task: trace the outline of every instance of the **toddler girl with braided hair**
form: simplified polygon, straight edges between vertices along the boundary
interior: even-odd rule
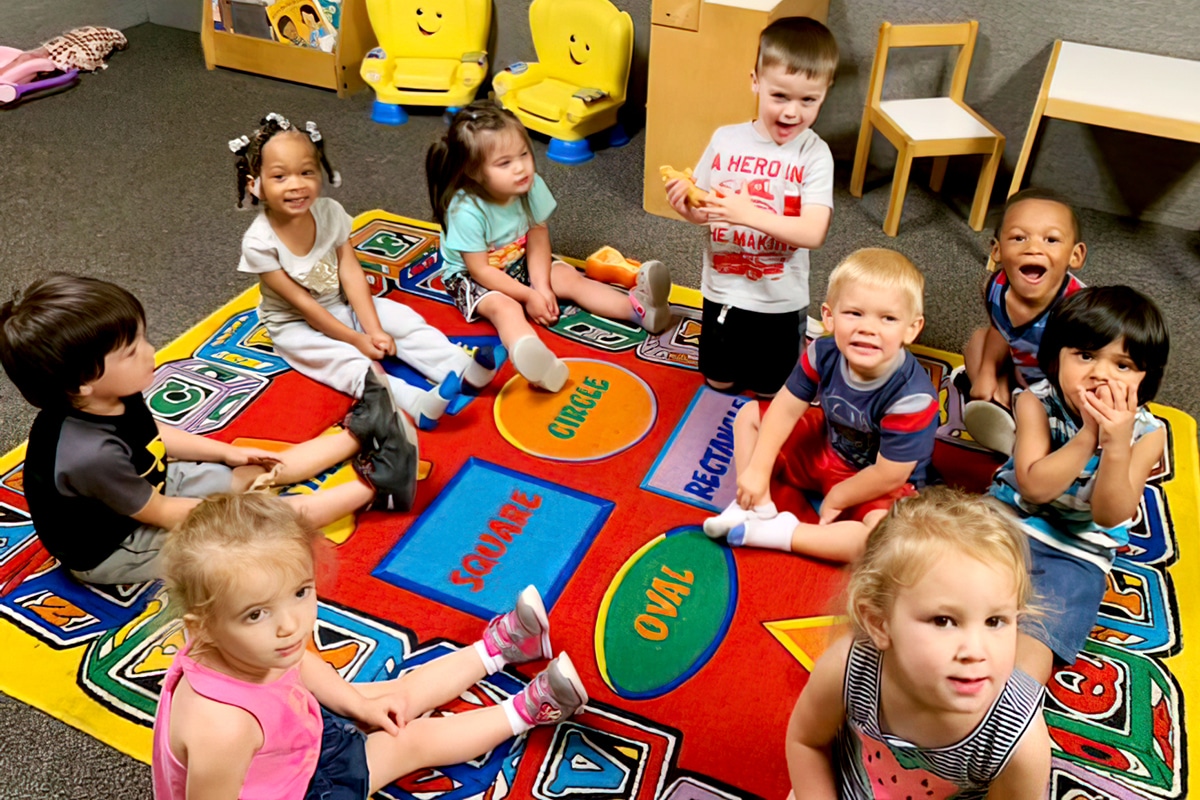
[[[337,201],[321,196],[323,170],[332,186],[340,185],[340,174],[328,163],[323,136],[311,120],[300,130],[279,114],[268,114],[254,133],[229,142],[237,158],[238,207],[242,207],[247,194],[262,210],[244,235],[239,270],[259,276],[262,296],[258,310],[277,351],[296,371],[356,398],[361,397],[372,372],[387,384],[397,404],[423,430],[432,430],[460,391],[479,391],[491,381],[505,357],[503,348],[480,347],[471,356],[404,304],[373,297],[350,241],[351,218]],[[435,385],[427,391],[385,374],[378,362],[389,355],[399,357]]]

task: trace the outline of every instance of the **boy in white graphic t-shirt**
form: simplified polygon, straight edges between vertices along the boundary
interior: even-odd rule
[[[830,31],[821,23],[806,17],[779,18],[762,32],[751,87],[759,99],[756,120],[717,129],[694,171],[695,186],[713,193],[699,208],[687,205],[688,181],[674,180],[665,185],[670,204],[685,219],[710,228],[702,275],[703,310],[699,368],[711,387],[724,391],[750,390],[765,398],[776,394],[797,362],[808,302],[809,250],[822,247],[831,222],[833,161],[828,147],[812,129],[830,87],[838,62],[838,47]]]

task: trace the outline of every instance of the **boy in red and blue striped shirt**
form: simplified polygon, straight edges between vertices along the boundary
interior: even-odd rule
[[[923,329],[923,275],[907,258],[892,250],[873,248],[852,253],[832,272],[821,318],[830,335],[811,342],[783,388],[763,415],[757,402],[745,403],[734,422],[735,455],[738,477],[738,497],[723,513],[704,522],[705,533],[715,538],[724,536],[731,545],[773,548],[838,561],[851,561],[861,554],[868,534],[897,499],[915,494],[927,479],[939,417],[938,394],[923,368],[906,348]],[[792,512],[779,512],[771,500],[769,485],[773,477],[801,489],[819,491],[823,496],[818,523],[802,523]]]

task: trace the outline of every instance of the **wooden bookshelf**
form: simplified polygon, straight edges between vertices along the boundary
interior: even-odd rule
[[[337,43],[333,53],[215,30],[211,0],[200,0],[203,4],[203,21],[201,27],[201,41],[207,69],[224,67],[333,90],[341,97],[348,97],[366,86],[359,72],[362,59],[377,43],[370,24],[364,0],[343,0]]]

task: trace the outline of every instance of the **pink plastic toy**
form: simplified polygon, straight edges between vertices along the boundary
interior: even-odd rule
[[[13,103],[23,96],[68,85],[76,80],[80,71],[93,71],[106,68],[105,61],[114,50],[126,49],[127,39],[118,29],[90,26],[71,30],[47,42],[36,50],[24,51],[9,47],[0,47],[0,106]]]
[[[14,48],[0,47],[0,106],[12,103],[22,96],[49,89],[68,85],[77,79],[79,70],[73,69],[62,72],[49,58],[43,57]],[[45,73],[53,73],[46,77],[39,77]]]

